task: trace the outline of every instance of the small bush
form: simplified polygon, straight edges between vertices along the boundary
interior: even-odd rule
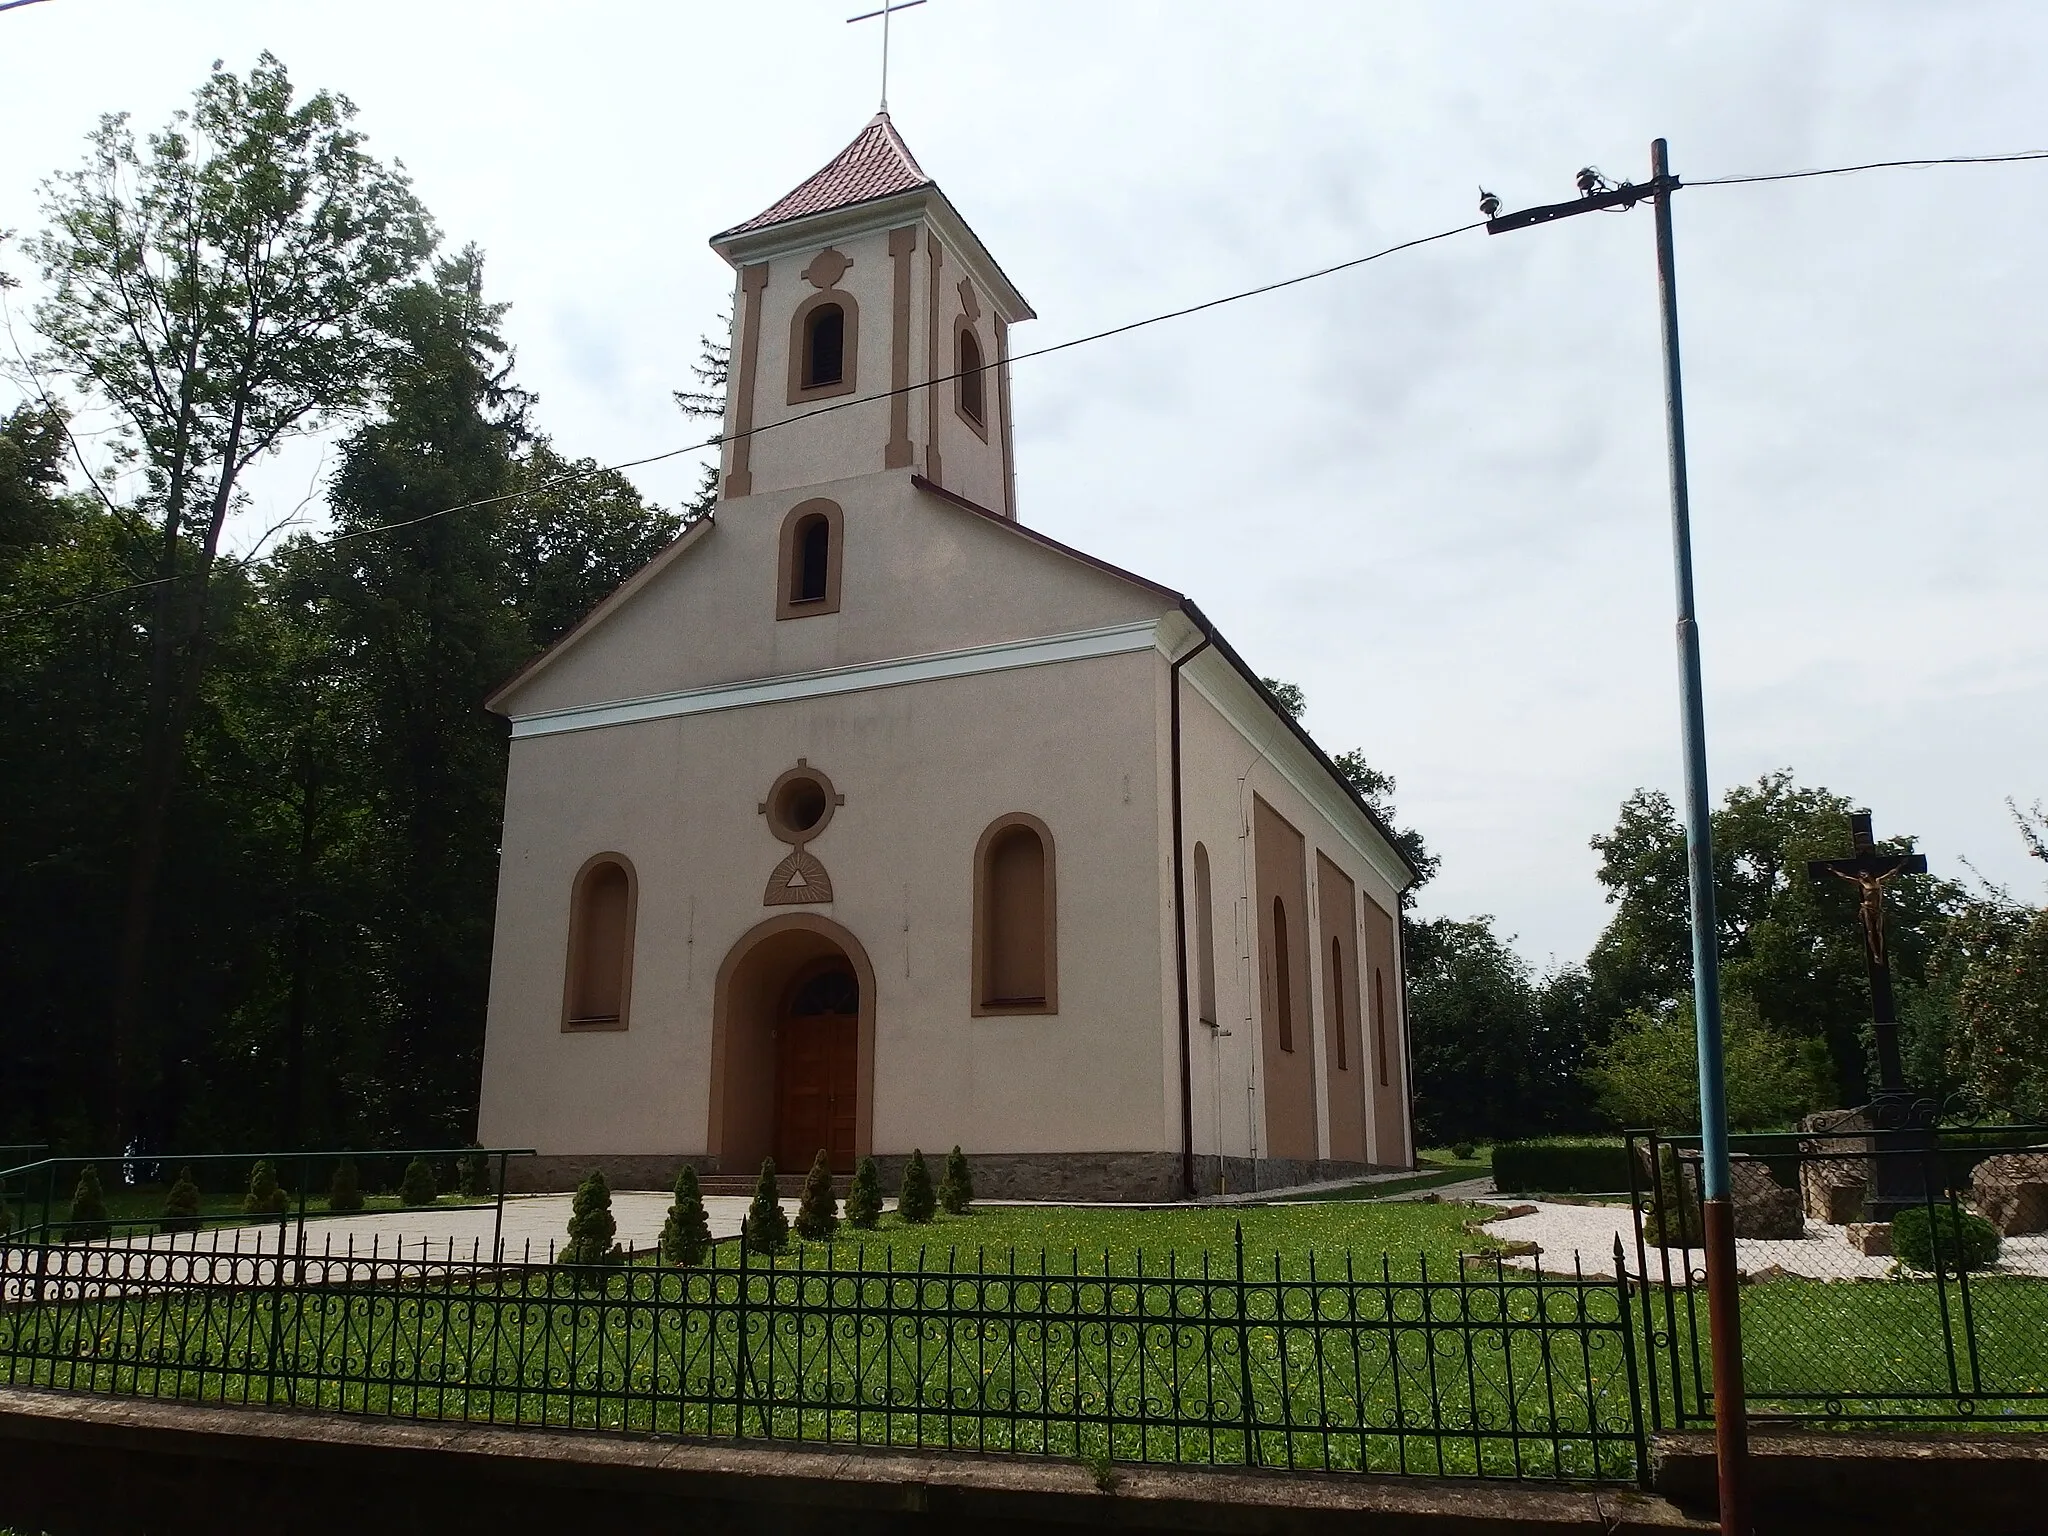
[[[279,1185],[274,1170],[267,1159],[259,1159],[252,1170],[249,1185],[242,1207],[245,1214],[268,1216],[282,1215],[288,1206],[287,1196]]]
[[[749,1247],[758,1252],[774,1255],[784,1252],[788,1245],[789,1223],[779,1204],[774,1160],[770,1158],[764,1161],[743,1227],[743,1236]]]
[[[807,1241],[829,1241],[835,1234],[840,1219],[826,1152],[821,1149],[816,1155],[806,1178],[795,1223],[796,1234]]]
[[[460,1195],[469,1200],[488,1196],[492,1193],[488,1158],[479,1150],[472,1150],[457,1160],[457,1188]]]
[[[1626,1148],[1619,1142],[1520,1141],[1499,1144],[1492,1149],[1492,1171],[1496,1189],[1504,1193],[1607,1193],[1627,1190],[1631,1183]]]
[[[601,1170],[594,1170],[579,1186],[574,1198],[567,1230],[568,1241],[557,1257],[562,1264],[588,1267],[616,1265],[624,1259],[616,1240],[616,1223],[611,1210],[611,1193]]]
[[[937,1200],[929,1171],[920,1149],[914,1149],[906,1168],[898,1199],[898,1214],[904,1222],[911,1224],[928,1224],[935,1218]]]
[[[1659,1147],[1659,1174],[1644,1226],[1646,1240],[1661,1247],[1696,1248],[1704,1245],[1703,1212],[1694,1183],[1674,1148],[1667,1145]]]
[[[330,1212],[360,1212],[364,1207],[364,1197],[358,1181],[358,1172],[352,1159],[343,1158],[337,1165],[331,1182],[327,1205]]]
[[[971,1171],[960,1146],[956,1144],[948,1156],[944,1173],[938,1192],[940,1207],[950,1215],[963,1215],[969,1212],[974,1195]]]
[[[2002,1241],[1996,1228],[1982,1217],[1941,1204],[1930,1209],[1923,1205],[1900,1210],[1892,1222],[1893,1253],[1902,1264],[1914,1270],[1931,1271],[1937,1268],[1952,1274],[1960,1269],[1986,1269],[1998,1259]]]
[[[1461,1162],[1470,1162],[1475,1158],[1477,1149],[1474,1143],[1467,1141],[1452,1144],[1450,1150],[1454,1159]]]
[[[702,1264],[713,1245],[698,1178],[695,1168],[686,1164],[679,1172],[660,1238],[660,1249],[663,1262],[673,1266],[692,1267]]]
[[[408,1208],[419,1208],[434,1204],[438,1198],[438,1189],[432,1168],[423,1157],[415,1157],[407,1166],[400,1185],[399,1194],[401,1204]]]
[[[854,1228],[871,1232],[879,1225],[883,1204],[878,1167],[872,1157],[864,1157],[858,1162],[845,1207],[845,1221]]]
[[[167,1233],[199,1229],[201,1196],[190,1168],[186,1166],[166,1194],[159,1220],[160,1230]]]
[[[85,1240],[95,1240],[109,1237],[111,1230],[104,1194],[96,1164],[87,1164],[81,1173],[70,1204],[68,1235]]]

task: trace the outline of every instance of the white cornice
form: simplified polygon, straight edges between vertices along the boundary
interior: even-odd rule
[[[1358,805],[1333,783],[1321,763],[1274,717],[1270,706],[1256,694],[1224,657],[1212,649],[1191,659],[1182,675],[1246,740],[1254,745],[1286,782],[1323,816],[1398,894],[1412,881],[1410,874]]]
[[[560,734],[759,705],[786,702],[1140,651],[1155,647],[1157,620],[1136,623],[737,683],[512,717],[513,739]]]

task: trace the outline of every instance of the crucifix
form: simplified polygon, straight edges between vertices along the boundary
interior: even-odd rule
[[[1854,854],[1846,859],[1810,860],[1807,872],[1816,882],[1833,877],[1853,884],[1859,889],[1859,916],[1872,992],[1874,1036],[1879,1060],[1880,1100],[1897,1099],[1908,1094],[1898,1043],[1896,1009],[1884,930],[1885,886],[1903,874],[1925,874],[1929,868],[1925,856],[1917,854],[1882,854],[1875,849],[1870,812],[1861,810],[1850,815]]]
[[[848,24],[879,17],[882,21],[882,66],[880,107],[883,112],[887,112],[887,82],[889,55],[890,18],[894,13],[924,4],[925,0],[889,0],[884,0],[881,8],[847,19]]]

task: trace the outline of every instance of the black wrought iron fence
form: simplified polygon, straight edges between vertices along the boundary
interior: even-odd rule
[[[1753,1417],[1848,1422],[2048,1422],[2048,1128],[2023,1126],[1736,1136],[1731,1142],[1746,1402]],[[1654,1427],[1703,1422],[1713,1414],[1704,1261],[1699,1244],[1698,1139],[1634,1131],[1628,1138],[1635,1220],[1635,1270],[1650,1281],[1633,1298],[1645,1341],[1645,1393]]]
[[[1616,1242],[1616,1278],[1542,1276],[1491,1263],[1398,1279],[1390,1262],[1311,1262],[1301,1274],[1245,1257],[1240,1233],[1236,1255],[1095,1265],[1013,1253],[900,1267],[892,1255],[839,1246],[769,1261],[726,1243],[707,1267],[587,1269],[462,1257],[456,1248],[397,1259],[336,1252],[240,1254],[159,1246],[48,1245],[0,1249],[0,1371],[11,1384],[107,1394],[286,1406],[417,1419],[925,1447],[1138,1461],[1631,1481],[1644,1473],[1644,1427],[1628,1280]]]

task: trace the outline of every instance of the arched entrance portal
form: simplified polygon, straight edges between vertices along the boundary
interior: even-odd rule
[[[823,916],[797,912],[767,920],[743,935],[721,963],[715,989],[709,1143],[722,1173],[752,1173],[771,1155],[782,1172],[801,1173],[823,1147],[836,1171],[848,1172],[871,1145],[875,978],[863,948],[850,932]]]

